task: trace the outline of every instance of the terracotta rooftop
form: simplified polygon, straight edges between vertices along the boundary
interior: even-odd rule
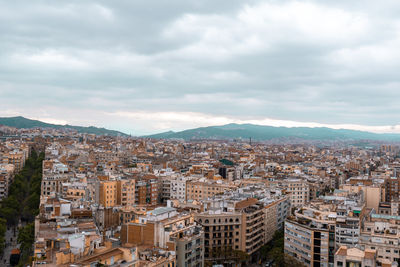
[[[257,199],[253,198],[248,198],[248,199],[241,201],[235,204],[235,208],[238,209],[246,208],[247,207],[255,204],[259,201]]]
[[[118,248],[113,248],[109,250],[107,250],[98,254],[93,255],[84,258],[77,263],[81,264],[89,264],[95,261],[100,260],[104,260],[116,255],[123,254],[123,251]]]

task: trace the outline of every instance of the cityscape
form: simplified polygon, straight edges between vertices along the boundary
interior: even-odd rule
[[[1,148],[0,178],[2,253],[5,264],[26,264],[31,262],[32,266],[283,266],[397,266],[399,260],[400,210],[399,190],[400,174],[400,145],[364,141],[363,145],[340,142],[333,144],[272,144],[247,140],[206,140],[160,139],[88,134],[71,129],[38,128],[24,129],[2,126],[0,130]]]
[[[38,1],[0,1],[0,267],[400,267],[400,19],[400,1],[243,0],[239,1],[191,0],[148,1],[130,0],[100,0]]]

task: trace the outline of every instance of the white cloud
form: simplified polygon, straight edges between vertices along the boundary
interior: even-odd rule
[[[56,119],[52,118],[31,118],[33,119],[41,121],[47,123],[53,124],[64,125],[68,124],[69,123],[65,120]]]
[[[252,54],[273,49],[283,43],[310,43],[326,45],[341,44],[353,44],[366,36],[370,27],[367,16],[361,13],[355,13],[336,8],[322,6],[315,3],[295,1],[283,4],[276,2],[270,2],[253,5],[246,5],[233,17],[222,14],[206,15],[192,14],[186,14],[177,20],[164,31],[164,38],[190,40],[188,44],[177,51],[181,56],[199,59],[206,57],[214,60],[227,59],[236,55]]]
[[[228,116],[217,116],[204,113],[188,112],[145,112],[141,111],[133,112],[117,111],[119,112],[106,113],[106,116],[113,117],[118,120],[122,119],[130,122],[135,125],[140,125],[146,131],[137,134],[148,134],[171,130],[178,131],[193,128],[211,126],[223,125],[231,123],[265,125],[278,127],[282,126],[287,127],[326,127],[334,129],[347,129],[365,131],[377,133],[400,133],[400,125],[369,126],[353,124],[329,124],[310,122],[301,122],[286,120],[282,120],[267,118],[250,119],[246,118],[240,118]]]
[[[15,60],[17,64],[22,65],[29,65],[38,67],[38,66],[46,68],[67,69],[73,69],[77,70],[82,69],[88,69],[89,64],[83,60],[76,57],[76,56],[65,54],[60,51],[52,50],[46,50],[35,53],[17,54],[12,56],[12,60]]]

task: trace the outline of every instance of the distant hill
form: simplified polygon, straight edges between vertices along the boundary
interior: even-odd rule
[[[278,127],[247,124],[229,124],[221,126],[214,126],[204,127],[175,132],[171,131],[152,135],[144,136],[150,138],[163,139],[178,138],[187,140],[194,139],[249,139],[250,137],[254,140],[263,141],[268,140],[294,138],[308,140],[344,140],[371,140],[394,141],[400,141],[400,134],[379,134],[368,132],[352,130],[340,129],[339,130],[323,127],[316,128],[304,127]]]
[[[106,128],[100,128],[92,126],[86,127],[80,126],[64,125],[60,125],[47,123],[37,120],[33,120],[25,118],[21,116],[16,117],[0,117],[0,125],[3,125],[11,127],[20,128],[18,129],[25,128],[52,128],[59,129],[64,128],[75,129],[80,133],[84,133],[100,135],[121,136],[127,136],[127,134],[118,131],[105,129]]]

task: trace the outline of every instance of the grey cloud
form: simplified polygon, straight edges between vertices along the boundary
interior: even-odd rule
[[[400,43],[398,12],[400,5],[397,1],[389,1],[384,4],[371,1],[360,3],[345,1],[311,1],[295,3],[291,1],[180,1],[70,1],[66,2],[42,1],[0,1],[0,100],[4,100],[4,110],[15,110],[27,116],[47,116],[75,122],[102,124],[103,112],[127,111],[172,112],[194,112],[244,118],[259,118],[266,117],[284,120],[307,121],[336,124],[343,123],[374,125],[390,125],[399,123],[396,115],[400,110],[396,102],[400,95],[398,73],[400,54],[396,49]],[[267,4],[276,12],[243,18],[247,12],[268,12],[268,7],[263,11],[262,4]],[[319,12],[327,12],[327,17],[332,18],[317,26],[312,16],[323,17]],[[126,126],[122,118],[110,126],[135,131],[135,126]],[[79,110],[94,113],[88,119],[81,118]],[[295,18],[287,17],[284,12],[300,14]],[[36,106],[41,106],[47,113],[37,111]],[[268,22],[256,20],[267,17]],[[343,23],[334,16],[342,16]],[[188,16],[194,19],[185,21]]]

